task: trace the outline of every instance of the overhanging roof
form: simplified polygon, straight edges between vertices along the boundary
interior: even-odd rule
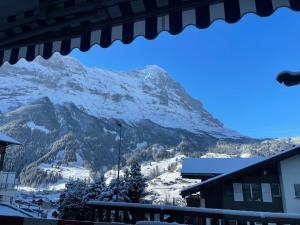
[[[13,138],[9,136],[2,133],[0,133],[0,144],[1,142],[9,145],[11,144],[20,145],[22,144]]]
[[[263,160],[243,168],[226,174],[220,175],[210,179],[186,188],[181,191],[181,195],[184,196],[184,197],[200,191],[225,182],[231,179],[237,178],[247,174],[258,169],[263,168],[270,165],[274,165],[283,160],[291,157],[296,155],[300,153],[300,146],[295,146],[291,148],[283,151]]]
[[[10,0],[0,2],[0,42],[0,65],[6,61],[14,65],[21,57],[31,62],[38,54],[47,59],[55,52],[59,52],[63,55],[69,54],[72,49],[78,48],[82,51],[87,51],[92,45],[97,44],[103,47],[109,47],[114,40],[120,40],[126,44],[131,42],[138,36],[143,36],[148,39],[154,39],[161,31],[167,31],[173,34],[179,34],[187,25],[194,25],[199,28],[207,28],[214,20],[222,19],[230,23],[236,22],[244,15],[248,13],[255,13],[260,16],[269,16],[280,7],[287,7],[300,12],[300,0],[294,0],[21,0]]]
[[[198,178],[198,179],[202,177],[210,177],[231,172],[245,167],[260,161],[264,159],[262,158],[186,158],[183,162],[182,167],[181,174],[183,178]]]

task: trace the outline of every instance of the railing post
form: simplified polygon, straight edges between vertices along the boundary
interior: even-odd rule
[[[115,210],[115,220],[113,221],[118,222],[119,222],[119,210]]]
[[[132,224],[135,224],[136,222],[136,215],[135,211],[131,211],[132,217]]]
[[[179,223],[183,224],[184,222],[184,217],[185,216],[181,215],[177,218],[179,218]]]
[[[202,225],[206,225],[206,218],[202,217],[199,217],[199,223],[198,224]]]
[[[96,215],[95,217],[97,209],[91,209],[92,211],[92,220],[96,222]]]
[[[127,223],[131,223],[130,222],[128,211],[124,211],[123,218],[123,222]]]
[[[98,221],[101,222],[103,221],[103,210],[101,207],[98,211]]]
[[[154,221],[154,213],[151,212],[150,215],[150,221]]]
[[[231,225],[232,223],[230,222],[232,221],[228,219],[224,219],[224,225]]]
[[[107,209],[106,212],[106,219],[105,217],[106,221],[106,222],[110,222],[111,213],[110,209]]]
[[[211,225],[220,225],[219,222],[220,222],[219,219],[216,219],[212,218],[211,221]]]
[[[254,221],[250,221],[249,224],[251,225],[255,225],[255,222]]]
[[[164,214],[161,210],[160,215],[160,221],[163,222],[164,220]]]
[[[237,223],[237,225],[247,225],[247,221],[241,220],[240,219]],[[263,225],[264,225],[264,224],[263,223]]]

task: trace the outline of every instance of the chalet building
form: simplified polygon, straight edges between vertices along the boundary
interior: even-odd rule
[[[14,201],[16,192],[15,190],[15,186],[16,174],[13,172],[7,172],[3,171],[4,167],[4,159],[6,152],[7,147],[10,145],[21,145],[21,143],[6,135],[0,133],[0,203],[3,202],[7,202],[11,203]]]
[[[187,200],[188,206],[194,206],[206,208],[258,211],[275,212],[300,213],[300,146],[295,146],[292,148],[281,152],[268,158],[262,159],[258,159],[252,163],[238,169],[227,172],[210,178],[190,187],[183,189],[181,193]],[[233,162],[227,166],[232,167],[240,167]],[[209,167],[218,167],[221,165],[213,164]],[[183,166],[183,174],[187,174]]]

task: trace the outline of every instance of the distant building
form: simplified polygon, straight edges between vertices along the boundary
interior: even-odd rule
[[[209,208],[257,211],[277,212],[300,213],[300,145],[279,153],[271,157],[259,160],[242,168],[213,177],[193,186],[183,189],[181,193],[183,197],[187,197],[188,205]],[[210,167],[218,166],[214,164]],[[194,200],[198,198],[198,202]]]
[[[0,203],[2,202],[6,202],[11,203],[15,200],[16,192],[15,188],[16,174],[13,172],[5,172],[3,171],[4,167],[4,159],[6,152],[7,146],[12,145],[21,145],[21,143],[6,135],[0,133]]]

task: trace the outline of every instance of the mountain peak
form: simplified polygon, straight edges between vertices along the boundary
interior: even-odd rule
[[[155,64],[151,64],[153,65],[146,65],[144,68],[140,69],[148,72],[158,72],[167,73],[167,71],[161,67]]]
[[[178,82],[174,81],[163,68],[156,65],[150,65],[131,72],[113,72],[108,70],[85,67],[76,59],[69,56],[65,57],[55,53],[50,59],[46,60],[38,58],[32,63],[23,62],[13,66],[8,66],[4,69],[0,69],[0,81],[6,89],[0,90],[0,98],[2,102],[0,111],[4,112],[21,105],[29,103],[39,98],[46,96],[55,104],[64,105],[67,103],[72,103],[89,114],[98,118],[102,117],[107,119],[116,118],[132,123],[147,119],[163,127],[184,129],[196,133],[206,132],[216,136],[234,136],[238,137],[240,135],[234,135],[225,128],[221,122],[216,119],[208,112],[204,108],[201,102],[191,97]]]
[[[69,70],[76,73],[86,73],[86,69],[85,68],[76,58],[69,56],[63,56],[58,53],[54,53],[50,58],[46,60],[41,57],[37,57],[35,60],[35,62],[45,67],[49,67],[53,69],[62,69]]]

